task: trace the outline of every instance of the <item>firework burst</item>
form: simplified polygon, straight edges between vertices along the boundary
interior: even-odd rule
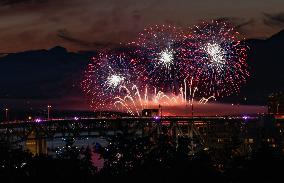
[[[108,105],[112,100],[114,96],[118,95],[120,86],[125,86],[129,84],[133,80],[136,75],[134,70],[133,64],[131,64],[134,60],[128,57],[123,53],[118,53],[120,54],[114,53],[116,54],[100,54],[96,57],[93,57],[91,62],[88,66],[87,70],[85,71],[85,75],[84,79],[82,83],[82,87],[85,92],[91,101],[91,107],[96,110],[99,109],[111,107]]]
[[[182,51],[181,44],[186,38],[181,28],[177,28],[173,26],[164,26],[166,25],[159,26],[155,26],[145,29],[139,36],[136,42],[132,42],[137,48],[135,52],[140,56],[140,64],[144,66],[146,75],[147,73],[146,81],[148,84],[156,87],[166,92],[176,91],[182,83],[184,76],[187,75],[185,67],[186,63],[184,57],[185,56]]]
[[[246,79],[249,75],[246,62],[247,54],[247,46],[241,41],[239,34],[230,23],[222,21],[212,21],[210,22],[204,22],[185,33],[182,29],[171,26],[157,26],[149,27],[139,34],[138,39],[128,45],[134,46],[122,53],[118,53],[100,54],[94,58],[87,68],[82,86],[83,89],[91,101],[91,107],[96,110],[104,110],[108,109],[113,110],[114,105],[119,110],[126,109],[127,112],[133,115],[140,115],[142,109],[153,106],[157,107],[161,105],[168,106],[193,104],[194,100],[200,99],[199,103],[204,104],[211,100],[225,95],[229,95],[240,90],[240,86],[246,82]]]
[[[219,97],[229,95],[232,93],[239,92],[241,85],[246,82],[246,79],[249,75],[246,60],[248,47],[240,41],[240,35],[230,23],[223,21],[218,21],[214,20],[208,23],[206,21],[192,29],[194,38],[191,40],[190,44],[195,46],[194,56],[193,60],[194,69],[192,69],[190,73],[196,80],[198,87],[203,95],[212,95]]]

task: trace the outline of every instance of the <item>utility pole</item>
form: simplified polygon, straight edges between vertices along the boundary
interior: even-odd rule
[[[47,110],[48,114],[47,115],[48,121],[50,118],[50,113],[51,105],[48,105],[47,108],[48,112]]]

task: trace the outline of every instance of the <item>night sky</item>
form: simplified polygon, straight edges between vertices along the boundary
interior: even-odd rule
[[[172,24],[184,26],[190,26],[202,20],[225,18],[232,21],[238,26],[240,31],[248,38],[266,38],[281,30],[284,26],[284,0],[278,0],[201,0],[195,1],[181,0],[93,0],[0,0],[0,53],[13,52],[35,49],[49,48],[60,45],[72,51],[96,49],[98,47],[104,47],[115,46],[121,42],[125,42],[132,39],[140,31],[146,26],[156,24]]]
[[[191,26],[203,20],[220,19],[228,20],[234,23],[236,27],[247,39],[247,43],[250,47],[248,60],[251,76],[246,85],[242,87],[240,95],[234,95],[227,99],[221,99],[225,102],[239,102],[244,104],[265,105],[269,94],[276,91],[284,90],[283,60],[284,28],[284,0],[200,0],[196,1],[182,0],[80,0],[0,0],[0,108],[15,108],[32,109],[38,107],[44,108],[48,104],[52,104],[54,108],[67,109],[88,109],[88,105],[79,86],[85,69],[91,57],[97,54],[97,50],[107,48],[113,49],[121,47],[122,44],[134,39],[138,32],[142,31],[146,26],[158,24],[171,24],[186,27]],[[247,98],[245,103],[242,98]]]

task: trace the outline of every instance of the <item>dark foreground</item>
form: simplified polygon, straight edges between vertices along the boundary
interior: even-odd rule
[[[70,144],[66,144],[65,149],[53,157],[45,155],[40,155],[34,156],[30,153],[14,147],[2,141],[0,151],[0,170],[1,182],[5,180],[9,182],[31,181],[40,182],[68,182],[77,180],[81,182],[146,182],[150,181],[161,182],[194,181],[205,182],[205,181],[216,182],[279,182],[283,176],[282,172],[284,168],[283,154],[280,149],[273,147],[269,147],[264,140],[261,146],[250,154],[243,155],[234,151],[234,147],[230,146],[220,149],[210,149],[198,152],[197,154],[191,155],[188,146],[189,141],[185,138],[179,138],[178,147],[176,141],[165,134],[154,140],[149,137],[131,139],[126,136],[117,136],[111,140],[111,144],[105,148],[96,143],[94,146],[80,149],[76,148]],[[91,159],[91,151],[98,153],[105,159],[104,167],[100,170],[95,167]]]

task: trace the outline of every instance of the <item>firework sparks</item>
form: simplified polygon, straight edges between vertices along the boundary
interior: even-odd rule
[[[240,90],[240,86],[246,82],[246,79],[249,75],[246,62],[247,52],[248,47],[239,40],[239,34],[230,23],[222,21],[212,21],[208,23],[204,22],[190,30],[194,33],[185,33],[179,28],[168,26],[156,26],[146,29],[138,35],[138,40],[130,43],[135,49],[125,53],[99,54],[89,65],[82,83],[83,89],[91,101],[91,106],[96,110],[114,109],[112,104],[119,109],[125,110],[132,115],[140,115],[141,110],[148,107],[160,105],[168,106],[179,105],[192,105],[199,98],[199,104],[205,104],[209,101],[225,95],[229,95]]]
[[[114,88],[118,87],[122,82],[123,84],[123,82],[125,78],[122,76],[114,74],[112,74],[112,75],[108,77],[106,83],[109,87]]]
[[[239,40],[239,34],[229,22],[219,21],[212,21],[208,23],[205,22],[193,28],[193,38],[195,45],[194,64],[193,62],[194,68],[191,74],[195,77],[200,84],[197,85],[203,95],[212,95],[219,97],[239,92],[241,85],[246,82],[246,79],[249,75],[247,68],[246,57],[247,59],[247,46]]]
[[[209,43],[205,45],[204,49],[206,53],[207,53],[210,58],[209,59],[209,67],[216,68],[217,72],[221,73],[223,69],[225,64],[226,64],[225,56],[226,52],[220,47],[221,46],[215,43],[213,44]]]
[[[87,70],[86,70],[84,79],[82,83],[82,87],[85,92],[91,101],[91,107],[97,110],[110,107],[109,104],[112,100],[114,96],[118,95],[120,86],[128,85],[136,76],[134,73],[134,69],[130,63],[132,60],[122,53],[116,54],[109,54],[111,55],[104,54],[100,54],[96,57],[92,59],[92,63],[89,64]]]
[[[183,90],[183,87],[180,88],[180,92],[179,95],[171,94],[167,95],[162,91],[158,91],[158,93],[156,88],[155,88],[153,93],[152,94],[148,92],[150,88],[146,88],[144,91],[145,99],[143,99],[141,93],[143,93],[143,89],[141,90],[135,85],[133,85],[130,90],[125,86],[120,86],[120,91],[124,91],[122,95],[118,97],[118,96],[113,99],[115,100],[114,104],[117,108],[121,108],[121,110],[126,110],[129,114],[134,115],[141,115],[141,111],[145,108],[151,107],[157,108],[161,105],[169,107],[178,106],[182,106],[193,105],[196,91],[198,90],[197,87],[191,88],[194,86],[190,85],[190,89],[189,92],[191,93],[187,93],[187,89]],[[203,97],[196,103],[198,104],[205,104],[209,101],[211,100],[215,100],[215,96],[211,96],[207,98]],[[187,83],[185,79],[185,84],[184,88],[186,88]],[[186,97],[187,95],[189,98],[188,100]]]
[[[173,64],[174,59],[174,55],[172,54],[174,54],[173,50],[166,49],[164,50],[159,54],[159,59],[158,57],[159,62],[157,63],[164,65],[167,69],[168,70],[170,69]]]
[[[144,32],[140,33],[137,41],[131,43],[137,47],[136,52],[140,57],[140,64],[143,65],[147,75],[147,79],[146,82],[151,85],[163,90],[166,92],[171,92],[178,89],[180,84],[182,84],[183,77],[188,74],[185,66],[187,64],[183,58],[184,57],[183,53],[181,49],[181,44],[186,37],[181,28],[179,28],[172,26],[167,26],[163,25],[161,26],[156,26],[150,27],[144,30]]]

